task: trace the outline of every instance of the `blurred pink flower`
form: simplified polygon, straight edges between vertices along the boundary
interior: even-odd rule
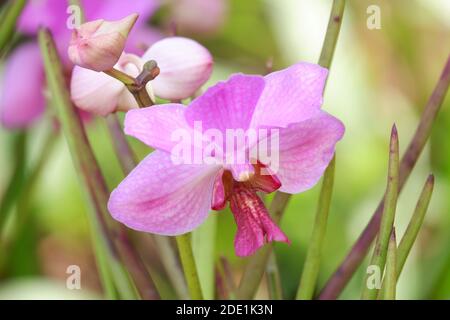
[[[28,43],[18,47],[9,58],[6,64],[5,69],[0,97],[0,121],[5,127],[10,129],[19,128],[25,126],[39,116],[44,109],[45,102],[43,90],[44,74],[39,48],[36,43]]]
[[[15,70],[3,73],[3,81],[0,90],[0,105],[1,123],[6,127],[12,127],[12,122],[6,124],[7,119],[12,119],[13,113],[21,112],[13,117],[21,121],[15,121],[13,127],[23,128],[29,125],[40,116],[43,110],[43,99],[36,99],[37,96],[41,97],[45,87],[42,65],[38,49],[34,39],[32,44],[19,45],[8,59],[16,61],[6,62],[14,66],[5,69]],[[131,1],[115,0],[81,0],[83,11],[87,20],[103,19],[110,20],[117,20],[136,11],[141,17],[131,32],[125,47],[125,51],[142,55],[151,44],[162,37],[158,31],[147,26],[146,22],[160,6],[160,0],[135,0]],[[18,30],[23,33],[34,37],[41,26],[49,28],[52,32],[55,39],[58,50],[65,65],[66,71],[70,73],[73,66],[68,58],[67,51],[72,30],[67,27],[67,22],[70,13],[67,12],[68,2],[61,0],[38,0],[34,1],[28,1],[18,21]],[[12,92],[20,91],[20,97],[13,98]],[[16,105],[15,100],[22,101],[20,107]],[[33,66],[25,60],[36,62]]]
[[[91,69],[97,71],[103,71],[110,70],[118,61],[124,49],[128,35],[138,18],[138,14],[135,13],[119,20],[109,21],[101,19],[87,22],[74,29],[68,49],[68,53],[69,57],[73,63],[84,68]]]
[[[133,229],[165,235],[177,235],[192,231],[204,221],[211,209],[222,209],[228,201],[238,227],[235,239],[235,251],[238,256],[247,256],[252,254],[266,242],[275,241],[289,242],[288,238],[271,219],[256,191],[271,192],[278,189],[289,194],[303,192],[316,184],[334,154],[335,144],[343,137],[344,127],[340,121],[320,110],[327,70],[317,65],[306,63],[299,63],[284,70],[272,73],[264,77],[238,74],[212,87],[186,107],[180,104],[169,104],[128,111],[125,122],[125,132],[157,150],[145,158],[111,194],[108,207],[113,217]],[[173,140],[173,134],[181,129],[191,135],[196,135],[195,126],[200,121],[203,130],[213,129],[225,134],[229,129],[277,129],[279,133],[279,144],[274,151],[279,155],[279,170],[271,172],[271,164],[260,158],[256,165],[249,162],[242,164],[202,164],[175,163],[173,152],[177,142]],[[192,149],[203,148],[203,145],[192,144]],[[269,175],[260,173],[262,169],[268,169]]]
[[[212,34],[216,32],[224,25],[228,11],[228,0],[174,0],[172,2],[170,19],[175,23],[177,30],[194,34],[200,33],[205,34]]]

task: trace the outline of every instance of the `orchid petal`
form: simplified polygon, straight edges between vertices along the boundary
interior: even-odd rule
[[[272,152],[279,152],[279,167],[270,166],[282,184],[280,191],[294,194],[302,192],[314,186],[323,174],[333,156],[336,144],[342,137],[345,130],[344,126],[339,120],[324,112],[319,111],[317,116],[297,124],[293,124],[286,128],[280,130],[279,146],[279,150],[272,150]]]
[[[216,166],[192,165],[173,165],[170,154],[162,151],[155,151],[144,159],[121,183],[112,193],[108,205],[109,210],[114,218],[135,230],[165,235],[178,235],[191,231],[202,223],[206,219],[210,209],[214,182],[220,169]]]
[[[163,105],[157,105],[150,108],[131,110],[126,114],[124,131],[128,135],[135,137],[151,147],[168,152],[172,151],[174,147],[178,142],[175,135],[179,132],[184,133],[190,140],[193,130],[187,123],[184,115],[186,108],[183,104],[165,104]]]
[[[225,133],[227,129],[241,129],[245,130],[249,127],[251,119],[257,103],[264,88],[264,79],[260,76],[254,76],[239,74],[231,76],[226,82],[220,82],[207,90],[204,94],[194,100],[186,111],[186,120],[193,126],[195,121],[201,121],[202,128],[205,130],[210,129],[217,129]]]
[[[265,77],[266,86],[258,103],[252,122],[252,127],[267,126],[285,127],[292,123],[303,121],[314,115],[317,110],[321,107],[323,99],[322,97],[328,70],[315,64],[301,62],[286,69],[271,73]]]

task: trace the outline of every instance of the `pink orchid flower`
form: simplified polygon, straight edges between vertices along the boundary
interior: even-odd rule
[[[45,88],[44,73],[39,50],[37,43],[34,39],[24,44],[19,45],[11,54],[5,64],[5,69],[0,90],[0,122],[5,128],[15,129],[25,128],[37,120],[44,110],[45,101],[44,94]],[[135,12],[141,16],[128,36],[125,50],[130,53],[143,54],[149,46],[162,37],[160,33],[145,24],[160,5],[160,0],[135,0],[131,1],[115,0],[81,0],[83,11],[87,20],[103,19],[110,20],[116,20]],[[18,21],[18,30],[26,35],[35,36],[40,26],[49,28],[52,32],[66,69],[70,76],[73,66],[68,58],[67,51],[72,30],[67,27],[67,21],[70,16],[67,12],[68,2],[61,0],[40,0],[38,1],[28,1]],[[20,89],[20,95],[16,91]]]
[[[164,235],[179,235],[193,230],[206,219],[211,209],[222,209],[229,201],[237,226],[235,241],[235,251],[238,256],[249,256],[267,242],[276,241],[289,242],[288,238],[272,220],[256,192],[260,191],[268,193],[277,190],[293,194],[303,192],[316,184],[333,156],[336,143],[343,137],[344,127],[339,120],[321,110],[322,97],[327,70],[315,64],[299,63],[283,70],[264,76],[236,74],[229,79],[210,88],[187,107],[180,104],[169,104],[128,111],[125,121],[125,132],[157,150],[145,158],[119,185],[110,196],[108,208],[115,219],[136,230]],[[176,163],[173,152],[176,144],[173,138],[174,132],[181,130],[195,136],[198,121],[204,130],[212,129],[225,134],[227,130],[276,129],[279,135],[279,144],[275,148],[279,158],[277,171],[266,170],[269,174],[262,174],[262,169],[271,169],[271,164],[262,159],[242,164],[200,163]],[[203,143],[191,145],[193,149],[204,147]]]

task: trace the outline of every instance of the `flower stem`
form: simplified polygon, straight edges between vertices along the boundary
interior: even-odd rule
[[[29,212],[29,207],[36,184],[41,174],[43,169],[48,162],[48,160],[51,155],[57,140],[58,135],[55,134],[55,131],[52,127],[46,134],[42,147],[40,149],[40,155],[36,162],[31,169],[29,173],[26,174],[23,187],[21,191],[16,193],[19,198],[17,202],[16,217],[14,225],[14,229],[9,237],[6,246],[9,243],[14,243],[19,234],[21,234],[23,229],[26,225]]]
[[[148,82],[154,79],[158,76],[160,71],[158,65],[154,60],[150,60],[144,64],[142,72],[135,78],[117,69],[113,68],[103,72],[106,74],[122,82],[126,86],[129,91],[134,97],[138,104],[140,108],[151,106],[154,102],[149,95],[146,89],[146,86]]]
[[[276,259],[275,252],[274,254],[273,250],[269,257],[269,259],[266,270],[266,274],[268,287],[269,297],[270,300],[282,300],[282,292],[280,275],[279,275],[277,262]]]
[[[245,268],[243,277],[242,277],[238,291],[238,298],[243,299],[251,299],[256,292],[261,281],[271,250],[272,245],[268,244],[265,248],[260,249],[251,259]],[[345,4],[345,0],[334,0],[332,6],[328,24],[327,30],[323,44],[319,62],[321,66],[329,68],[333,58],[336,45],[339,34],[342,21]],[[289,194],[283,193],[278,191],[275,195],[271,207],[274,209],[269,211],[280,220],[290,198]]]
[[[234,281],[232,269],[229,262],[226,257],[222,256],[219,260],[218,265],[218,272],[223,279],[224,285],[224,290],[222,290],[226,292],[225,298],[226,297],[231,300],[237,299],[236,298],[236,287]]]
[[[4,12],[2,12],[0,26],[0,56],[8,43],[14,35],[15,25],[16,27],[16,22],[24,7],[26,3],[26,0],[15,0],[11,1],[7,4]]]
[[[397,254],[397,277],[399,277],[402,271],[407,258],[416,238],[421,227],[430,202],[434,186],[434,176],[430,175],[427,179],[417,203],[417,204],[410,222],[402,238],[398,247]]]
[[[322,47],[321,53],[318,64],[325,68],[330,69],[334,54],[341,26],[345,5],[345,0],[334,0],[332,7],[325,37]]]
[[[389,161],[387,188],[385,193],[383,211],[381,218],[380,228],[375,246],[374,252],[370,264],[372,266],[377,266],[382,274],[384,270],[386,261],[386,257],[389,243],[389,239],[392,232],[397,203],[399,179],[399,154],[398,133],[395,124],[392,129],[390,144]],[[367,274],[362,295],[362,299],[367,300],[372,300],[376,299],[378,292],[378,288],[370,288],[367,283],[371,275]]]
[[[112,228],[116,226],[112,224],[106,206],[108,199],[108,190],[80,119],[71,102],[64,80],[61,63],[52,38],[48,30],[42,29],[39,32],[39,42],[44,62],[48,85],[51,92],[54,105],[58,112],[59,119],[64,133],[68,142],[74,163],[78,170],[93,210],[87,211],[94,214],[89,215],[91,225],[93,229],[92,235],[95,242],[94,248],[98,250],[97,257],[105,257],[106,263],[114,279],[114,283],[122,297],[129,299],[136,298],[134,286],[131,282],[127,272],[120,259],[117,243]],[[152,298],[159,298],[149,277],[147,281],[152,288]],[[113,284],[108,283],[103,286],[109,289]],[[110,279],[106,273],[103,279]],[[99,269],[104,272],[104,267]]]
[[[326,170],[324,175],[321,192],[319,198],[319,203],[307,254],[297,294],[297,299],[308,300],[312,299],[313,297],[319,271],[321,256],[323,241],[324,241],[327,224],[328,215],[331,201],[333,187],[335,166],[335,158],[333,158]]]
[[[13,152],[14,156],[14,169],[7,187],[4,193],[0,202],[0,235],[3,234],[3,229],[5,224],[8,219],[9,214],[12,207],[17,197],[21,192],[24,185],[25,176],[26,156],[26,149],[27,133],[24,131],[17,133],[14,137],[14,148]]]
[[[430,202],[434,186],[434,175],[429,175],[420,195],[415,209],[411,219],[397,249],[396,258],[396,278],[398,279],[400,276],[407,258],[414,243],[417,237],[419,231],[421,227]],[[382,288],[380,291],[380,295],[383,296],[387,286],[384,282]]]
[[[448,89],[450,82],[450,55],[449,55],[439,80],[433,92],[426,105],[415,133],[400,163],[399,184],[399,192],[401,191],[417,161],[431,133],[432,126],[439,111]],[[319,297],[321,299],[336,299],[342,291],[364,258],[379,229],[380,219],[383,209],[383,201],[381,201],[368,224],[341,264],[326,284]]]
[[[191,245],[190,234],[188,233],[176,237],[176,241],[178,246],[179,253],[190,295],[191,299],[196,300],[203,300],[203,296],[199,279]]]
[[[106,121],[111,138],[114,147],[120,164],[124,173],[127,174],[133,170],[137,163],[137,161],[133,152],[127,141],[118,118],[116,114],[111,114],[106,117]]]
[[[396,241],[395,228],[393,228],[390,236],[387,253],[386,267],[385,278],[384,276],[385,281],[386,289],[383,295],[383,300],[395,300],[396,296],[397,274],[396,275],[397,255],[397,248]]]

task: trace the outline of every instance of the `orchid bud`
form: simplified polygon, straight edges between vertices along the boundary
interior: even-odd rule
[[[171,100],[179,100],[187,98],[193,95],[210,77],[212,70],[213,62],[212,57],[208,50],[197,42],[188,38],[178,37],[171,37],[159,41],[153,44],[142,57],[143,61],[156,60],[161,73],[151,82],[155,95],[161,98]]]
[[[68,54],[73,63],[87,69],[91,69],[97,71],[105,71],[111,69],[118,61],[124,49],[127,37],[138,17],[138,14],[132,14],[120,20],[116,21],[106,21],[101,19],[85,23],[73,31],[72,36],[68,50]]]
[[[75,66],[72,74],[71,85],[71,99],[78,108],[95,114],[104,116],[117,111],[127,111],[134,108],[138,108],[137,102],[122,82],[102,72],[98,72],[77,66]],[[118,62],[114,67],[119,70],[135,78],[141,71],[143,67],[142,61],[139,57],[132,54],[123,53]]]

